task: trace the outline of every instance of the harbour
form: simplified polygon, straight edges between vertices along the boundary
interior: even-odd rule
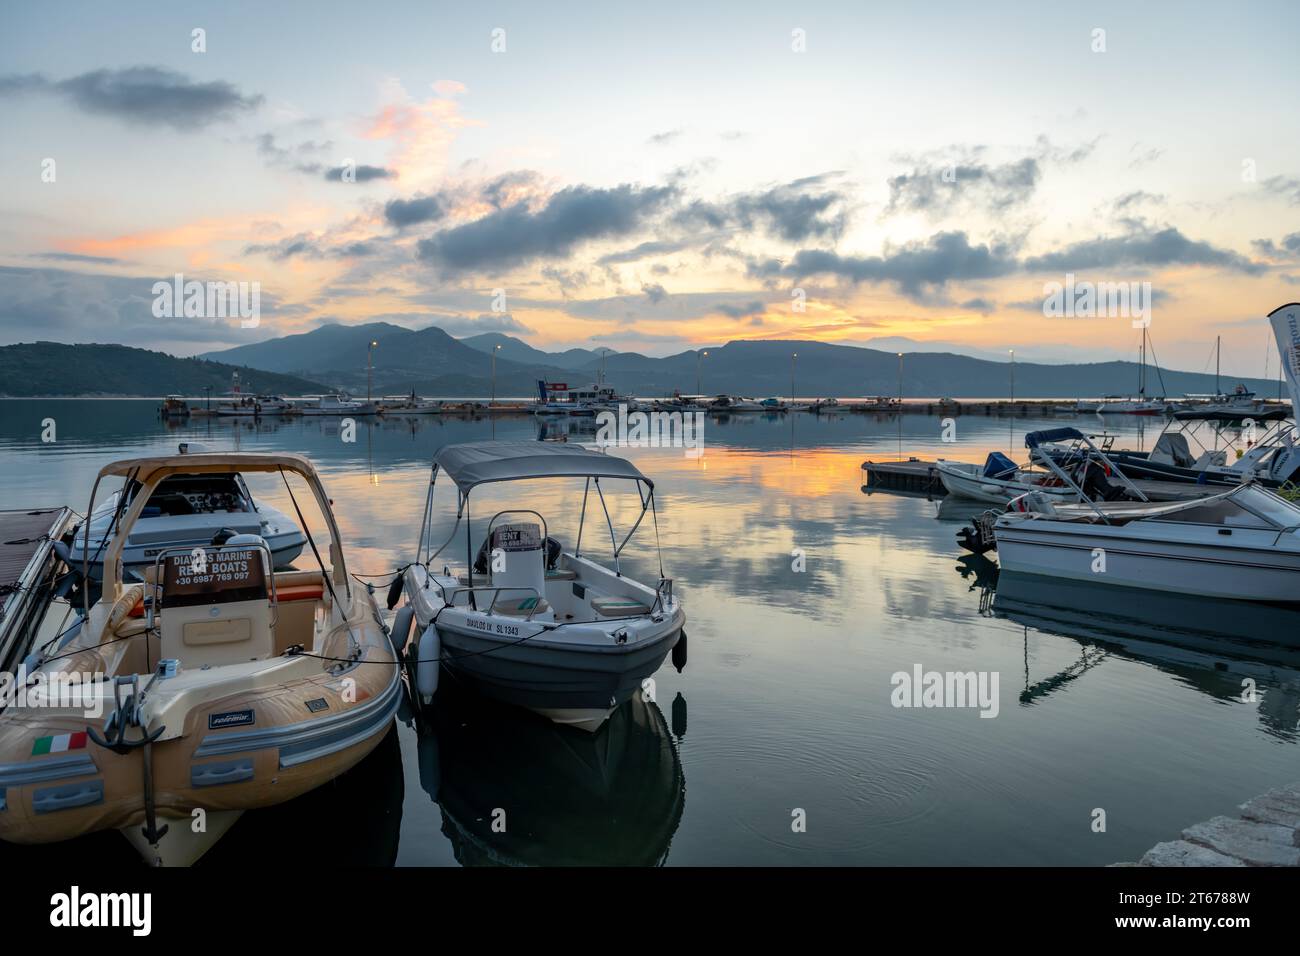
[[[497,702],[445,675],[428,712],[400,703],[395,730],[334,787],[244,814],[197,863],[201,867],[293,846],[353,798],[368,802],[357,859],[403,865],[607,862],[789,864],[826,859],[858,864],[979,864],[994,854],[1011,863],[1102,866],[1133,859],[1196,822],[1232,815],[1241,802],[1292,782],[1294,747],[1300,745],[1300,659],[1259,635],[1296,631],[1296,611],[1280,608],[1226,613],[1188,595],[1136,600],[1121,589],[1081,583],[1075,592],[999,583],[996,561],[962,553],[954,538],[962,523],[991,506],[916,488],[911,496],[863,489],[862,464],[906,452],[900,474],[921,483],[939,457],[1011,453],[1027,431],[1061,428],[1061,418],[983,419],[945,442],[945,415],[864,415],[844,412],[710,417],[703,456],[694,460],[671,448],[611,450],[654,480],[666,567],[686,611],[692,651],[686,667],[658,666],[648,690],[616,706],[593,735]],[[535,441],[553,426],[531,415],[374,417],[348,441],[340,422],[325,418],[161,422],[147,401],[73,400],[57,403],[61,441],[45,444],[30,424],[43,401],[0,401],[1,491],[32,506],[84,499],[95,470],[111,458],[172,455],[182,442],[237,453],[303,454],[316,464],[332,499],[356,585],[369,581],[382,611],[387,586],[415,548],[430,465],[445,447]],[[1001,674],[1000,708],[992,721],[959,709],[895,709],[890,703],[890,676],[924,670]],[[530,501],[571,547],[583,496],[546,485]],[[1120,447],[1151,447],[1159,430],[1137,420],[1108,426]],[[246,476],[253,498],[297,519],[282,486]],[[644,583],[659,577],[653,549],[628,547],[624,571]],[[494,833],[492,807],[515,807],[532,838]],[[139,856],[125,841],[85,837],[125,864]],[[434,515],[428,537],[439,544],[456,530],[455,514]],[[511,502],[495,490],[474,512],[485,520]],[[615,528],[635,524],[637,512],[610,500]],[[818,825],[797,835],[788,821],[798,806]],[[45,846],[43,860],[78,851],[77,840]],[[1241,771],[1206,777],[1200,767],[1225,760]],[[41,848],[4,845],[4,855],[29,860]],[[1094,832],[1090,813],[1107,809],[1107,831]],[[564,754],[592,750],[578,774]],[[630,818],[620,807],[632,793],[645,795]],[[591,442],[592,432],[580,425],[567,439]],[[613,813],[625,822],[615,831],[599,827]]]

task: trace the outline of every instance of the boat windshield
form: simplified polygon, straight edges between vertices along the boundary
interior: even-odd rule
[[[1259,488],[1247,487],[1235,494],[1211,500],[1161,515],[1155,520],[1271,530],[1300,526],[1300,509],[1286,501]]]

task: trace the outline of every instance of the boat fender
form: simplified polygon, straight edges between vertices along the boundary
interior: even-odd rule
[[[687,662],[687,635],[684,629],[683,629],[677,642],[673,647],[671,657],[673,665],[679,673],[682,672]]]
[[[389,637],[395,652],[400,659],[409,640],[412,623],[414,619],[414,609],[408,604],[397,611],[391,628],[389,632]]]
[[[395,577],[389,588],[387,598],[387,607],[390,611],[395,607],[400,599],[404,585],[404,574],[399,572]]]
[[[423,703],[430,704],[438,688],[440,665],[441,640],[435,625],[431,623],[426,628],[419,639],[416,672],[416,687]]]

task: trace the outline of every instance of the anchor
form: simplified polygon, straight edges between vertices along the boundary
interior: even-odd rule
[[[167,824],[159,827],[157,823],[152,772],[152,744],[165,732],[165,726],[160,726],[151,733],[144,730],[140,710],[139,674],[115,677],[113,681],[114,709],[105,720],[102,735],[92,727],[86,726],[88,738],[97,745],[123,756],[134,749],[143,748],[142,759],[143,790],[145,806],[145,825],[141,831],[150,844],[156,845],[168,830]],[[141,737],[132,741],[126,737],[127,727],[141,727]],[[124,701],[121,696],[121,688],[130,684],[131,691]]]

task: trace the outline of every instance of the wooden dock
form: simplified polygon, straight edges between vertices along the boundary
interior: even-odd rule
[[[947,493],[935,469],[935,462],[912,457],[904,461],[900,460],[878,462],[864,461],[861,467],[866,472],[863,490],[867,492],[885,491],[924,495],[930,497],[944,497]],[[1143,479],[1134,483],[1151,501],[1172,501],[1203,497],[1223,491],[1225,487]]]
[[[57,559],[52,546],[70,525],[73,515],[68,508],[47,509],[0,511],[0,670],[12,671],[17,660],[25,654],[37,626],[44,616],[49,603]]]
[[[1172,867],[1185,866],[1209,867],[1282,866],[1300,866],[1300,783],[1272,790],[1241,805],[1237,817],[1219,816],[1184,829],[1180,839],[1156,844],[1136,863],[1121,863],[1116,866]]]

